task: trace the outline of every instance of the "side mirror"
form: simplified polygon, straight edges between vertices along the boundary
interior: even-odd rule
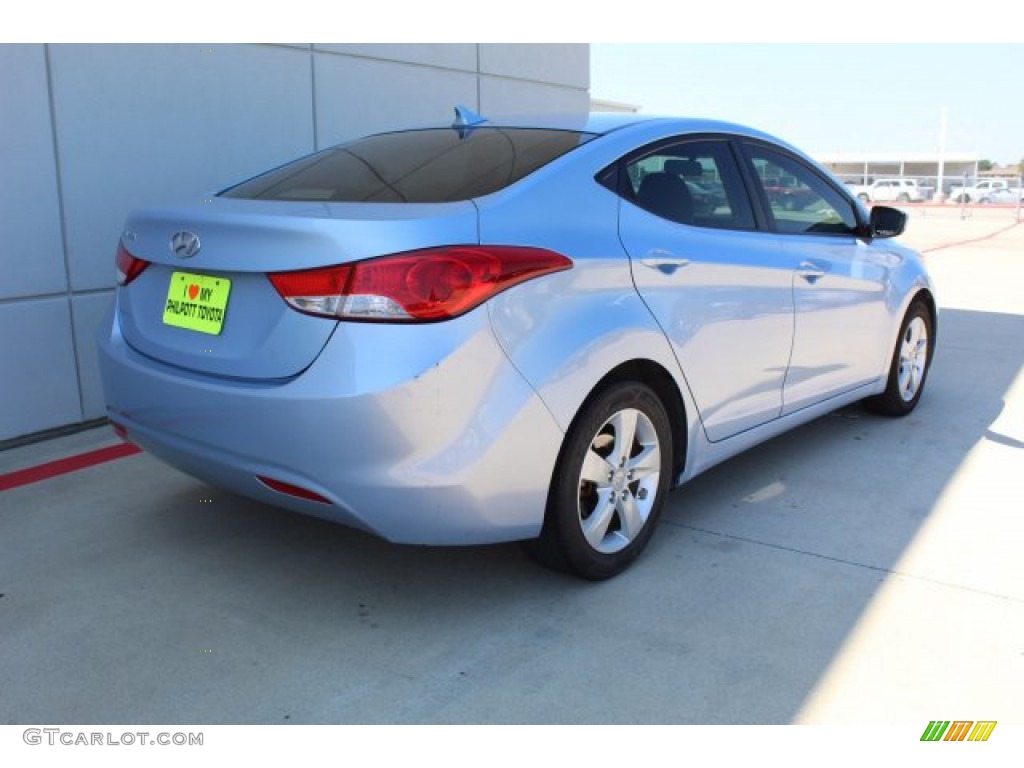
[[[869,223],[869,233],[872,238],[887,238],[896,237],[903,233],[906,227],[907,216],[904,212],[892,207],[875,205],[871,209]]]

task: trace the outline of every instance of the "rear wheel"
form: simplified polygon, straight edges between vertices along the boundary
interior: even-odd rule
[[[524,545],[531,556],[543,565],[594,580],[607,579],[623,571],[647,545],[667,494],[672,464],[671,428],[665,408],[653,390],[638,382],[622,382],[602,390],[583,407],[566,436],[552,482],[541,537]]]
[[[864,401],[865,407],[874,412],[890,416],[900,417],[908,414],[914,409],[922,394],[930,364],[934,346],[932,317],[927,307],[921,300],[915,300],[911,305],[904,319],[893,355],[886,389],[882,394]]]
[[[900,193],[898,197],[898,202],[906,203],[910,201],[909,193]]]

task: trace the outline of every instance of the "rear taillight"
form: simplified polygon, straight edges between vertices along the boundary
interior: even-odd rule
[[[116,265],[116,280],[118,285],[123,286],[128,284],[138,276],[151,262],[136,258],[125,249],[123,245],[119,243],[115,259]]]
[[[348,319],[405,322],[446,320],[467,312],[501,291],[529,279],[571,268],[572,260],[554,252],[537,248],[506,246],[452,246],[397,254],[326,268],[270,274],[269,279],[282,297],[297,310],[310,314]]]

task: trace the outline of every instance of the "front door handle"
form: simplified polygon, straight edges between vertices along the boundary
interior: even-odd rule
[[[640,263],[647,267],[658,270],[665,274],[673,274],[676,270],[689,264],[689,260],[685,258],[676,256],[665,250],[657,249],[648,252],[646,256],[641,259]]]

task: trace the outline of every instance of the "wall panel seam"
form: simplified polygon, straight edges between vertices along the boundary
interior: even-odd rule
[[[313,151],[319,151],[317,104],[315,63],[315,51],[311,46],[309,50],[310,78],[311,107],[312,121]]]
[[[70,258],[66,222],[65,203],[62,176],[62,167],[57,130],[56,107],[50,53],[50,44],[43,44],[49,116],[54,163],[58,211],[58,220],[65,275],[65,290],[63,294],[66,300],[71,343],[76,381],[76,391],[79,408],[79,420],[84,419],[84,398],[72,299],[72,282],[70,268]]]
[[[313,52],[318,55],[340,57],[408,66],[467,75],[474,75],[474,68],[463,68],[413,61],[345,52],[339,52],[313,48]]]
[[[563,83],[539,80],[500,74],[492,74],[484,72],[480,72],[478,76],[482,78],[487,78],[493,80],[502,80],[533,85],[539,85],[547,87],[560,88],[566,90],[588,93],[589,88],[585,86],[568,85]]]
[[[64,291],[6,297],[0,297],[0,306],[14,304],[21,302],[40,301],[64,298],[70,298],[73,302],[74,298],[93,295],[112,294],[115,289],[112,287],[100,288],[82,289],[68,293]]]

